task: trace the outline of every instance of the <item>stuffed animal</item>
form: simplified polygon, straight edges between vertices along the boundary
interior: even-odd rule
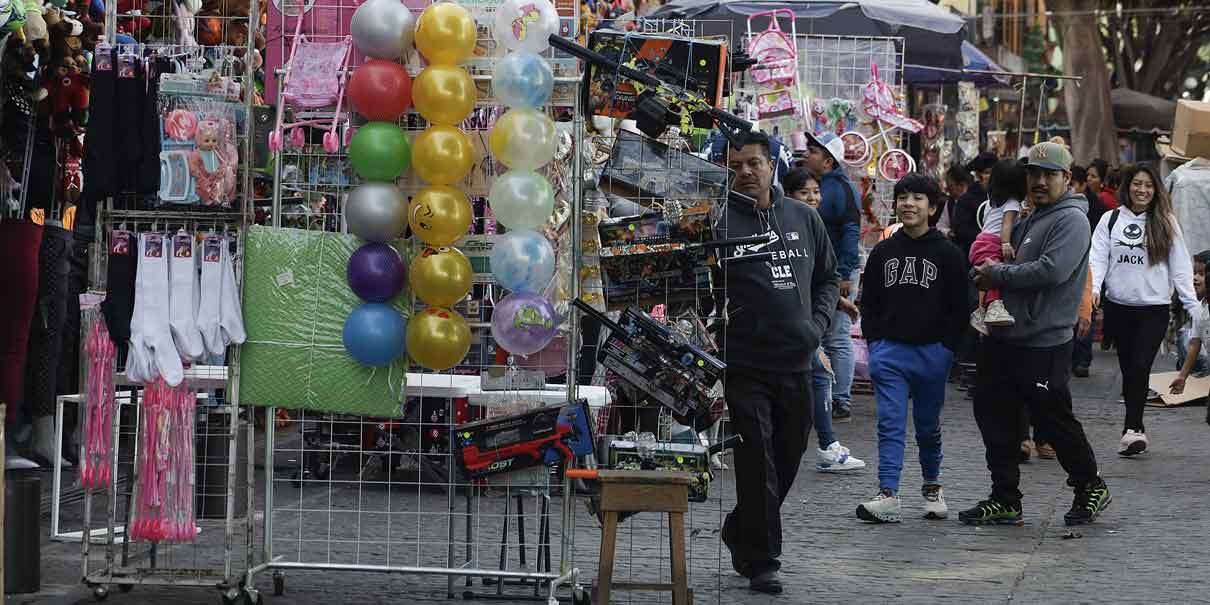
[[[196,149],[190,152],[188,160],[189,172],[194,179],[196,192],[199,199],[204,205],[221,205],[229,203],[234,196],[236,185],[236,173],[235,169],[238,159],[238,153],[227,132],[229,126],[226,121],[207,119],[199,121],[195,134]]]
[[[150,31],[152,22],[150,18],[143,16],[142,12],[146,9],[147,0],[117,0],[117,11],[119,15],[118,26],[126,33],[140,40]]]

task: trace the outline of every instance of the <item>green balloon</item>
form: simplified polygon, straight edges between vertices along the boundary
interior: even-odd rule
[[[358,128],[347,150],[353,170],[362,178],[369,181],[393,181],[406,171],[410,164],[410,148],[406,136],[396,124],[385,122],[372,122]]]

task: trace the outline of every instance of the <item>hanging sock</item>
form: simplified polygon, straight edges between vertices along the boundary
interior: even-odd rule
[[[224,340],[227,344],[243,344],[246,339],[246,335],[240,302],[240,293],[235,281],[233,261],[230,252],[230,245],[225,241],[222,247],[222,301],[221,324]]]
[[[195,316],[197,309],[198,284],[197,269],[194,256],[195,250],[194,237],[183,230],[172,238],[171,247],[173,252],[169,262],[169,276],[171,281],[170,304],[170,321],[172,337],[180,356],[192,360],[200,359],[205,351],[202,336],[195,323]]]
[[[143,285],[145,263],[143,252],[143,235],[132,235],[134,255],[136,259],[136,268],[132,298],[133,302],[130,318],[126,323],[128,330],[127,351],[125,365],[125,374],[130,381],[141,383],[146,383],[154,377],[150,361],[151,357],[143,338],[145,308],[147,303],[143,296],[145,289]]]
[[[201,284],[199,292],[199,305],[197,314],[196,325],[203,339],[206,352],[214,357],[224,354],[226,345],[222,340],[221,325],[222,276],[221,271],[224,240],[221,236],[211,234],[204,237],[201,264]]]
[[[171,327],[169,311],[170,305],[167,252],[170,247],[163,234],[145,233],[140,236],[140,267],[138,273],[136,300],[136,321],[141,322],[141,326],[136,328],[132,322],[132,332],[139,331],[144,349],[149,355],[149,368],[153,369],[152,375],[162,376],[169,386],[177,386],[183,378],[183,366],[170,333]]]

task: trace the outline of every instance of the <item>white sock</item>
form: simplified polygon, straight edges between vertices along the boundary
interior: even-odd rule
[[[207,235],[203,240],[201,266],[201,283],[198,295],[198,308],[196,318],[196,326],[203,339],[205,349],[211,355],[222,355],[225,351],[220,324],[221,320],[221,298],[222,284],[221,267],[222,249],[225,240],[221,236]]]
[[[169,262],[169,276],[171,285],[170,302],[170,317],[171,333],[177,350],[182,357],[192,360],[200,359],[204,352],[202,337],[195,324],[197,288],[197,271],[194,257],[195,251],[193,236],[183,232],[171,238],[171,248],[173,252]]]
[[[127,378],[132,381],[142,383],[153,379],[150,369],[150,355],[146,348],[143,338],[143,310],[145,303],[140,295],[143,290],[142,283],[146,264],[142,253],[143,247],[141,235],[136,239],[137,253],[137,265],[134,304],[131,319],[129,347],[125,365]]]
[[[236,285],[233,263],[230,252],[229,242],[224,240],[221,259],[222,286],[221,291],[221,325],[225,344],[243,344],[246,339],[246,333],[242,317],[242,311],[240,303],[240,292]]]
[[[179,385],[183,378],[183,366],[171,336],[169,279],[168,272],[168,256],[172,253],[169,238],[163,234],[151,233],[140,235],[140,266],[136,292],[136,304],[142,303],[141,331],[142,339],[154,369],[152,376],[159,374],[171,386]]]

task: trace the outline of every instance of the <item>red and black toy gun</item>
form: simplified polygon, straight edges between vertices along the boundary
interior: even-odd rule
[[[468,478],[477,478],[526,468],[538,465],[551,465],[572,460],[576,456],[594,453],[594,442],[590,425],[589,409],[585,399],[574,404],[558,407],[542,408],[507,417],[477,421],[455,427],[455,443],[458,449],[458,459]]]

